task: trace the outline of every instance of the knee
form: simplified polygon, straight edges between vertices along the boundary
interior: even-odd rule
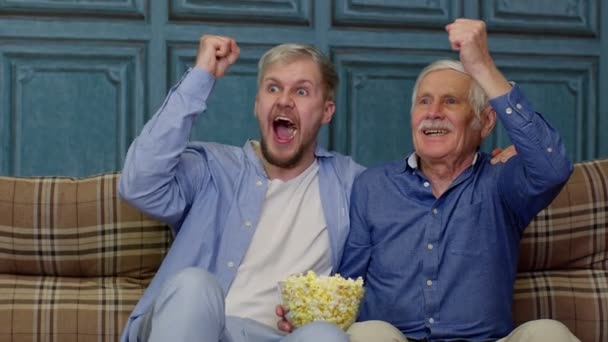
[[[320,321],[315,321],[297,329],[296,331],[300,337],[296,340],[308,341],[308,340],[344,342],[350,342],[348,335],[340,328],[336,324]]]
[[[194,267],[188,267],[178,272],[169,282],[169,286],[173,286],[180,293],[187,296],[193,296],[189,298],[195,298],[203,294],[215,294],[217,293],[222,294],[223,291],[214,276],[205,270]]]
[[[160,294],[156,303],[163,306],[169,301],[180,305],[182,309],[187,311],[189,307],[199,307],[211,306],[221,309],[223,305],[223,290],[213,275],[202,269],[193,267],[189,267],[182,270],[169,279]]]
[[[579,341],[564,324],[556,320],[548,319],[540,319],[524,323],[515,330],[522,330],[522,334],[526,336],[526,340],[533,341],[571,342]]]
[[[406,342],[407,338],[403,335],[401,331],[389,323],[378,320],[369,320],[371,321],[366,321],[354,323],[347,331],[350,336],[351,342],[385,341],[396,342]]]

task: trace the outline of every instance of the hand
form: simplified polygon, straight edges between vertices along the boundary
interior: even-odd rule
[[[500,162],[500,163],[504,163],[513,156],[517,154],[517,152],[514,146],[510,145],[505,149],[496,148],[492,151],[492,155],[491,164],[494,165]]]
[[[487,43],[487,36],[485,23],[479,20],[465,19],[457,19],[452,23],[445,26],[452,49],[459,52],[461,61],[466,71],[471,74],[475,73],[476,69],[493,67],[494,63],[490,55]]]
[[[471,75],[475,80],[484,90],[490,99],[497,97],[506,93],[511,89],[511,85],[497,68],[489,52],[488,45],[486,27],[485,23],[479,20],[465,19],[456,19],[453,23],[446,25],[445,29],[448,33],[448,37],[453,50],[459,51],[460,60],[464,67],[465,71]]]
[[[234,39],[228,37],[207,35],[203,35],[199,41],[199,45],[195,67],[205,69],[219,79],[224,75],[230,66],[236,62],[240,54],[240,49]]]
[[[275,309],[275,314],[279,317],[279,321],[277,323],[277,328],[281,331],[289,333],[293,331],[293,325],[287,320],[286,315],[288,313],[288,309],[287,309],[281,305],[277,305]]]

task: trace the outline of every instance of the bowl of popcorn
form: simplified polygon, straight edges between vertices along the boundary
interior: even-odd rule
[[[317,276],[312,270],[307,273],[289,276],[285,281],[279,283],[279,289],[282,305],[288,309],[287,318],[293,326],[297,328],[314,321],[325,321],[334,323],[345,331],[356,319],[360,302],[364,293],[362,278],[352,279],[346,279],[337,274],[333,276]]]

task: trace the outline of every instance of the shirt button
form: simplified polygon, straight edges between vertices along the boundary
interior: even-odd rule
[[[263,181],[258,180],[256,182],[256,186],[260,187],[260,185],[261,187],[263,183],[261,182]]]
[[[432,286],[433,283],[432,280],[427,280],[426,282],[427,286]]]
[[[428,250],[432,250],[433,249],[433,245],[432,244],[428,244],[427,247]]]
[[[505,111],[507,115],[508,113],[509,115],[512,114],[513,110],[511,109],[513,108],[507,107]]]
[[[551,153],[552,152],[552,148],[550,146],[548,149],[547,147],[547,152]]]
[[[434,207],[432,211],[433,213],[434,214],[436,215],[438,212],[439,211],[435,208]]]
[[[230,261],[227,263],[228,268],[229,267],[230,268],[234,267],[234,262]]]
[[[516,108],[521,110],[523,106],[519,103],[517,103],[516,106]]]
[[[423,184],[424,187],[427,188],[430,186],[430,183],[425,181]]]
[[[251,225],[252,225],[250,221],[245,221],[244,224],[246,227],[251,227]]]
[[[428,321],[431,325],[432,324],[434,323],[434,319],[433,318],[429,318]]]

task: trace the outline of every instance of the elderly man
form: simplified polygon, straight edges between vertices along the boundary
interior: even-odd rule
[[[206,109],[206,103],[215,83],[239,57],[239,48],[232,38],[217,36],[203,36],[200,41],[196,64],[170,92],[160,109],[145,126],[129,149],[119,187],[121,196],[143,211],[170,224],[176,238],[160,269],[129,318],[121,341],[184,341],[188,342],[287,341],[348,341],[348,336],[333,324],[316,322],[286,336],[276,329],[275,307],[279,300],[276,290],[276,283],[292,274],[312,270],[328,276],[339,264],[349,227],[348,213],[350,192],[354,178],[363,168],[347,157],[317,147],[316,138],[321,126],[330,122],[336,108],[333,101],[337,80],[336,72],[329,59],[311,46],[285,43],[268,51],[260,60],[258,86],[254,110],[260,129],[261,141],[247,141],[242,148],[211,143],[188,143],[195,118]]]
[[[459,19],[446,27],[452,48],[459,51],[461,62],[444,60],[433,63],[422,71],[416,82],[412,98],[411,121],[414,150],[407,158],[366,170],[355,180],[351,200],[351,228],[339,272],[346,277],[364,276],[366,293],[359,312],[359,321],[378,320],[392,323],[411,341],[578,341],[563,324],[550,320],[532,321],[514,330],[511,315],[513,285],[517,267],[518,243],[525,227],[558,193],[573,169],[559,135],[540,114],[535,112],[517,84],[509,83],[495,65],[488,50],[485,23],[475,20]],[[505,164],[491,165],[489,156],[479,151],[480,143],[491,133],[497,115],[519,153]],[[351,332],[362,341],[366,332],[375,331],[374,326],[387,327],[376,321],[355,324]],[[405,340],[397,331],[393,337],[372,335],[367,340]]]

